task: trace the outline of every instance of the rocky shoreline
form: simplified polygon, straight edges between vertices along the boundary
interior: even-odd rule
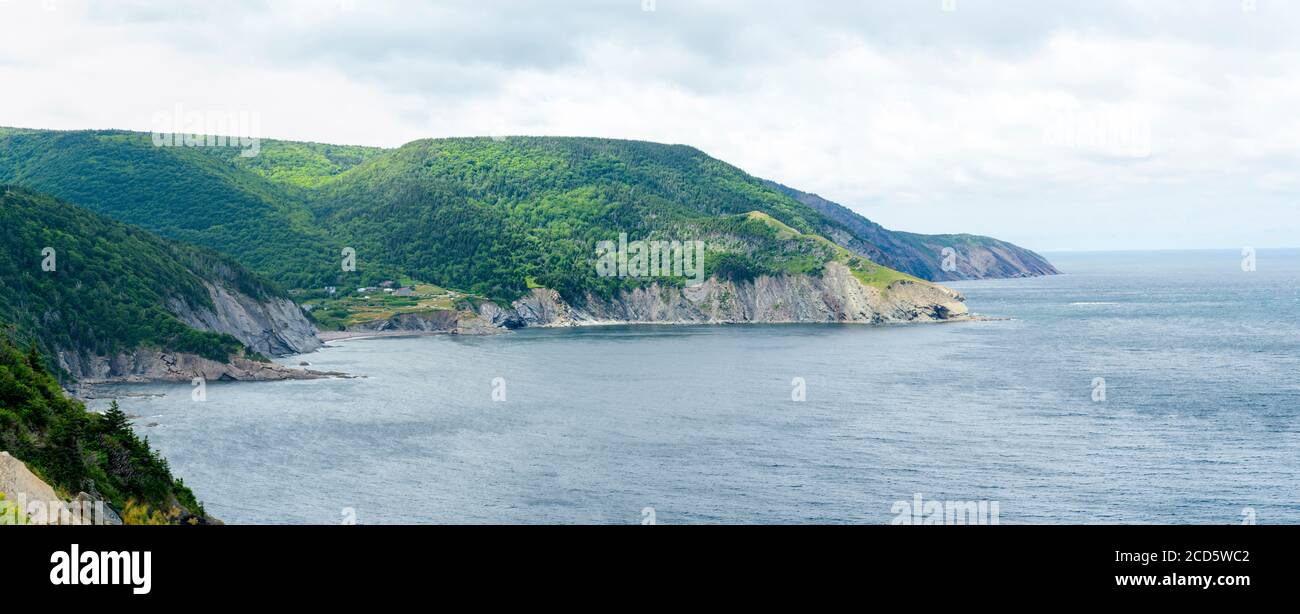
[[[554,323],[527,327],[546,329],[569,328],[591,328],[625,326],[741,326],[751,324],[780,325],[821,324],[793,320],[782,321],[750,322],[720,321],[703,323],[692,321],[657,321],[586,320],[559,324]],[[494,332],[470,333],[434,330],[412,330],[367,331],[363,330],[325,331],[321,333],[320,338],[328,347],[329,343],[382,338],[403,338],[448,335],[481,335],[506,334],[513,331],[505,329]],[[914,324],[946,324],[950,323],[1008,321],[1013,319],[1008,317],[987,316],[979,314],[965,314],[942,320],[896,323],[865,324],[860,322],[850,323],[871,326],[900,326]]]
[[[196,378],[212,381],[270,381],[318,379],[349,376],[343,373],[321,372],[287,367],[273,362],[258,360],[243,356],[233,356],[223,362],[192,354],[143,347],[109,356],[88,354],[72,349],[59,350],[56,357],[60,368],[80,384],[98,384],[164,382],[189,382]],[[268,356],[288,356],[312,352],[322,346],[316,327],[307,319],[298,305],[286,298],[272,297],[256,298],[218,284],[205,283],[211,304],[196,307],[180,300],[172,300],[167,307],[177,318],[197,330],[228,334],[253,351]]]
[[[352,377],[346,373],[318,371],[292,368],[273,362],[256,361],[241,357],[235,357],[224,363],[189,354],[143,351],[138,351],[128,355],[121,355],[114,360],[102,359],[96,361],[95,372],[103,375],[79,378],[78,382],[87,385],[97,385],[121,383],[176,382],[189,382],[197,378],[207,381],[263,381],[308,380]]]
[[[733,281],[711,278],[697,286],[686,287],[652,284],[623,292],[610,299],[589,294],[573,305],[551,290],[537,288],[505,310],[493,304],[484,305],[478,313],[495,325],[513,329],[529,326],[579,326],[603,322],[708,324],[737,323],[850,323],[873,324],[908,323],[952,320],[969,314],[961,294],[928,282],[901,280],[883,288],[862,284],[844,264],[829,262],[820,276],[804,275],[763,276],[747,281]]]
[[[711,278],[694,287],[652,284],[605,298],[589,294],[572,304],[553,290],[538,287],[506,307],[486,301],[473,310],[445,310],[399,314],[388,319],[357,325],[343,331],[317,331],[295,304],[281,299],[267,304],[214,286],[209,289],[215,308],[198,310],[175,306],[185,320],[200,329],[230,334],[255,350],[282,356],[309,354],[326,343],[363,338],[444,334],[463,335],[490,335],[527,327],[556,328],[621,325],[698,325],[836,323],[875,325],[969,321],[981,318],[970,314],[960,292],[923,281],[901,280],[882,288],[861,283],[843,264],[831,262],[820,276],[802,275],[766,276],[739,282]],[[276,381],[350,377],[344,373],[316,371],[238,357],[222,362],[187,354],[141,349],[111,357],[86,357],[70,352],[59,353],[60,366],[83,384],[145,383],[157,381],[188,382],[197,377],[210,381]]]
[[[830,262],[822,276],[796,275],[757,278],[743,283],[710,278],[699,286],[687,287],[652,284],[608,298],[589,294],[572,304],[553,290],[538,287],[508,306],[485,302],[474,311],[441,311],[403,314],[384,320],[320,334],[322,341],[419,334],[495,334],[509,330],[538,327],[547,328],[657,324],[673,325],[734,324],[854,323],[872,325],[958,321],[972,319],[960,293],[928,282],[900,280],[883,289],[863,284],[844,265]]]

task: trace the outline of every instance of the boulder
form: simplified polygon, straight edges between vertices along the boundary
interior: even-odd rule
[[[28,523],[44,525],[69,524],[89,524],[90,520],[73,513],[53,489],[29,470],[26,465],[6,452],[0,452],[0,492],[4,492],[6,503],[18,506],[19,511],[25,515]]]

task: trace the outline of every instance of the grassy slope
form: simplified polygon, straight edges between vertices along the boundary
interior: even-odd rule
[[[332,297],[323,295],[312,296],[303,300],[304,308],[312,308],[309,315],[321,330],[346,330],[349,326],[388,319],[399,314],[424,313],[435,311],[462,310],[469,307],[468,301],[481,300],[480,297],[469,296],[429,284],[413,283],[406,281],[403,286],[414,286],[413,297],[398,297],[379,289],[363,294],[348,293]]]
[[[884,290],[897,281],[910,281],[920,283],[929,283],[915,277],[877,264],[834,243],[820,235],[804,234],[792,228],[764,213],[756,211],[748,214],[749,219],[760,221],[776,230],[778,239],[810,241],[825,247],[835,253],[835,260],[848,266],[855,277],[864,284]]]

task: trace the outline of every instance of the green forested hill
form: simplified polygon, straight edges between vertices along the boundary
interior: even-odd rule
[[[636,282],[597,278],[591,263],[597,241],[616,240],[622,231],[632,239],[701,240],[708,242],[707,272],[732,277],[786,271],[815,273],[830,259],[845,259],[841,249],[811,235],[825,236],[856,253],[855,266],[870,275],[882,268],[868,259],[931,279],[937,254],[914,255],[917,250],[937,251],[934,245],[866,233],[873,225],[855,214],[831,215],[762,180],[688,146],[588,138],[523,137],[420,140],[392,150],[264,140],[258,157],[242,158],[236,148],[154,147],[149,134],[122,132],[0,131],[0,181],[33,187],[126,222],[223,252],[289,288],[352,287],[405,276],[502,299],[517,297],[532,283],[555,288],[570,297],[590,289],[602,293]],[[746,214],[757,211],[801,234],[796,241]],[[359,270],[345,274],[338,265],[343,247],[356,248]]]
[[[211,299],[201,281],[218,280],[256,298],[280,292],[262,282],[239,265],[206,250],[159,238],[151,233],[104,218],[57,199],[17,187],[0,185],[0,323],[10,326],[21,341],[36,340],[47,355],[69,348],[96,355],[109,355],[143,346],[187,352],[224,362],[232,353],[243,351],[243,345],[230,336],[198,331],[183,324],[165,307],[170,299],[182,300],[192,306],[211,306]]]
[[[616,240],[622,231],[631,239],[700,240],[708,243],[707,271],[732,278],[779,272],[814,272],[838,254],[833,247],[814,240],[785,240],[769,225],[746,215],[758,210],[803,233],[819,233],[828,222],[811,209],[772,190],[742,172],[689,147],[614,140],[512,137],[504,139],[450,139],[417,141],[366,162],[323,186],[309,204],[321,224],[356,248],[360,258],[375,260],[433,282],[498,297],[509,297],[524,292],[527,278],[571,296],[592,288],[606,292],[632,282],[598,278],[591,263],[597,241]]]
[[[155,147],[149,134],[121,132],[37,132],[0,135],[0,182],[29,187],[126,223],[137,225],[173,239],[213,248],[239,257],[240,262],[291,286],[320,278],[337,251],[310,218],[301,191],[288,184],[269,181],[249,168],[237,166],[231,158],[238,158],[238,149]]]
[[[381,148],[272,140],[262,140],[259,155],[251,157],[236,157],[232,160],[234,164],[276,184],[302,188],[318,187],[364,161],[383,154],[386,150]],[[228,158],[218,150],[217,155]]]

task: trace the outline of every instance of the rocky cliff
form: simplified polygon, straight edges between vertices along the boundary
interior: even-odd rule
[[[589,295],[575,305],[565,301],[554,290],[536,289],[507,309],[488,303],[479,308],[479,315],[493,325],[508,328],[531,326],[576,326],[627,323],[670,323],[693,324],[744,323],[858,323],[875,324],[942,321],[964,318],[968,312],[963,297],[955,291],[925,282],[898,281],[883,289],[861,283],[844,265],[832,261],[821,276],[791,275],[758,278],[743,282],[728,281],[711,278],[698,286],[682,288],[655,284],[622,293],[613,299]]]
[[[183,323],[200,330],[229,334],[253,350],[268,356],[280,356],[311,352],[322,346],[315,327],[308,321],[297,304],[286,298],[272,296],[259,300],[242,293],[232,291],[223,286],[204,281],[214,307],[195,308],[180,299],[169,300],[169,308]]]
[[[315,328],[284,291],[222,255],[166,239],[95,214],[72,204],[18,186],[0,186],[0,278],[0,324],[24,344],[35,342],[45,355],[54,357],[70,377],[81,379],[151,378],[187,380],[193,377],[248,379],[280,379],[303,376],[245,358],[310,352],[321,345]]]
[[[56,354],[60,368],[82,383],[165,381],[188,382],[196,377],[211,381],[261,381],[295,379],[313,379],[342,375],[289,368],[275,363],[234,356],[224,363],[192,354],[142,347],[131,351],[110,356],[94,355],[71,349],[61,350]],[[174,298],[168,301],[168,308],[179,320],[198,330],[228,334],[259,354],[281,356],[314,351],[322,345],[316,328],[306,319],[298,305],[286,298],[271,296],[259,299],[205,280],[212,305],[197,308],[182,300]]]

